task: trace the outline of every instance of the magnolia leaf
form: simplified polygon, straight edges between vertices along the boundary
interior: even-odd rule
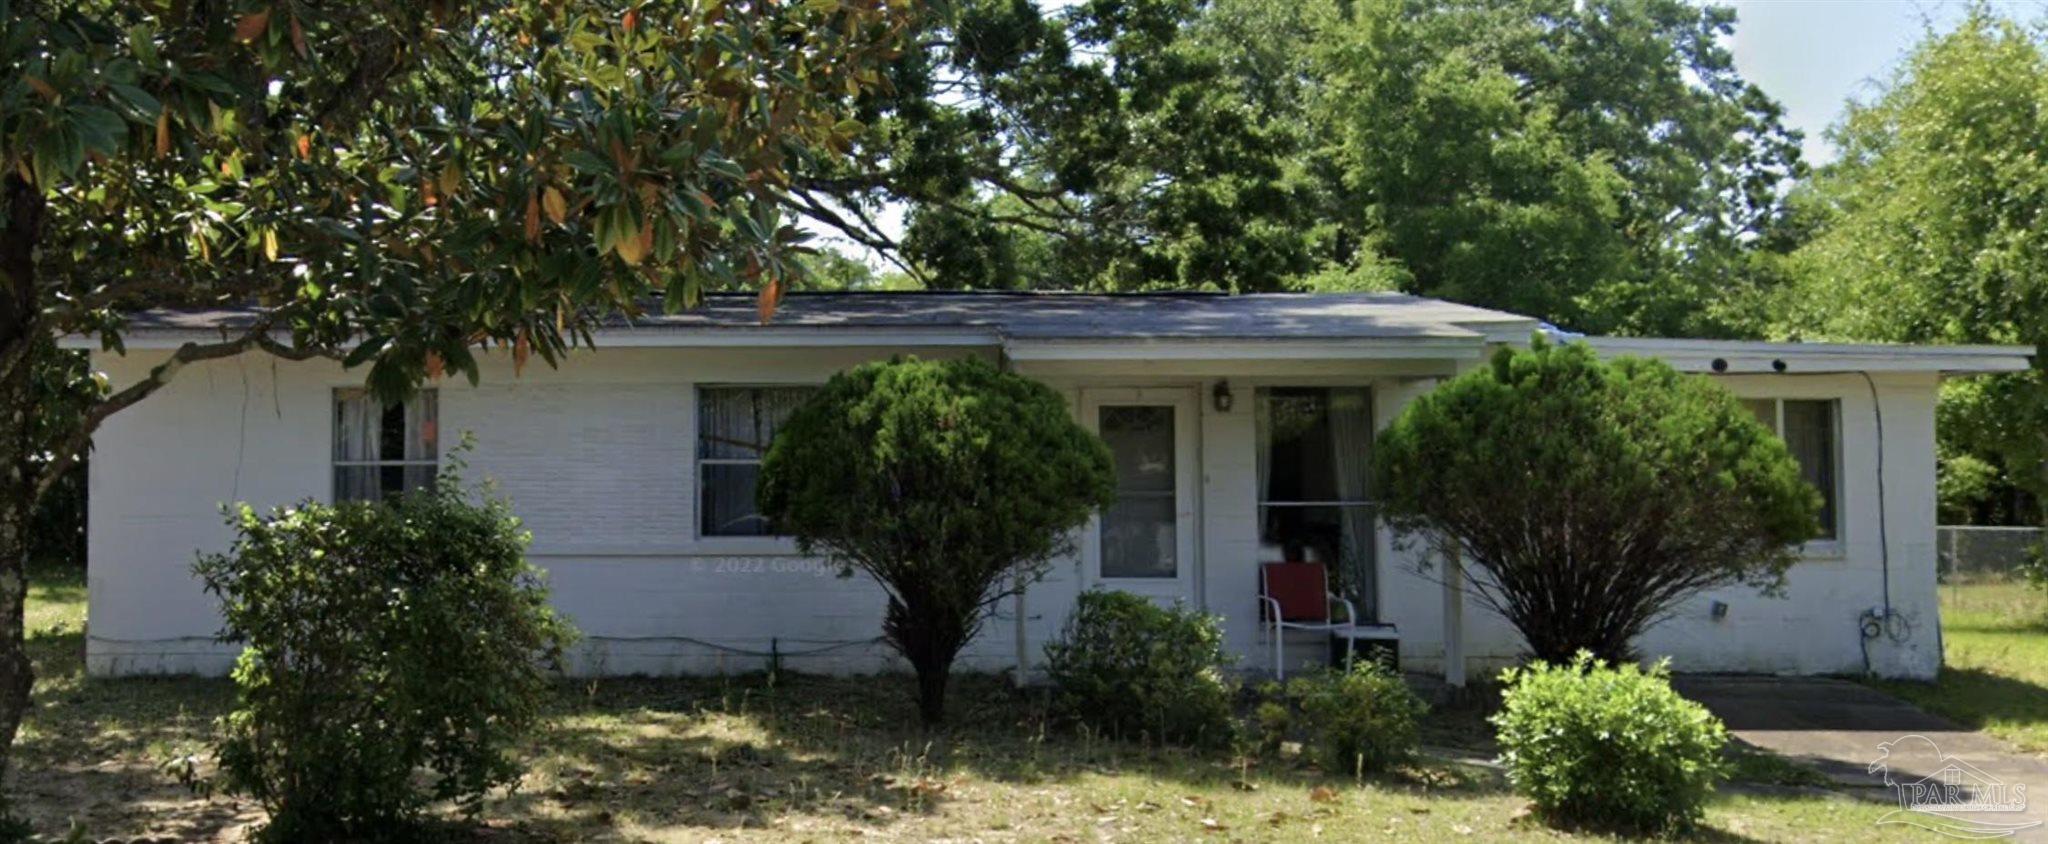
[[[156,124],[154,153],[157,158],[161,159],[168,155],[171,150],[172,143],[171,132],[171,115],[167,106],[159,113]]]
[[[549,186],[543,190],[541,197],[542,205],[549,219],[557,225],[564,225],[567,215],[567,204],[565,196],[555,187]]]
[[[291,41],[295,51],[302,59],[309,56],[309,47],[298,17],[294,14],[289,20],[289,29]]]
[[[757,297],[757,314],[761,323],[765,325],[771,321],[780,304],[782,292],[782,286],[780,278],[771,278],[764,286]]]
[[[265,33],[268,28],[271,10],[267,9],[249,14],[243,17],[237,25],[234,36],[237,41],[251,42]]]
[[[614,247],[620,258],[630,265],[639,265],[644,259],[651,248],[653,231],[651,223],[643,223],[638,235],[624,234],[617,237]]]
[[[40,95],[48,99],[54,100],[58,98],[58,92],[44,80],[33,76],[28,76],[24,79],[31,89]]]
[[[463,174],[459,161],[452,158],[443,167],[439,176],[439,188],[442,195],[452,197],[458,193],[461,187]]]
[[[531,353],[531,346],[528,333],[523,329],[516,335],[513,347],[513,360],[515,372],[515,377],[523,373],[523,369]]]
[[[525,208],[523,226],[524,235],[530,243],[539,243],[542,234],[541,202],[537,195],[529,194]]]
[[[279,255],[279,239],[275,228],[266,228],[263,233],[262,240],[262,249],[267,260],[276,261]]]

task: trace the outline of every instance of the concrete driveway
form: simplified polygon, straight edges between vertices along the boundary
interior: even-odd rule
[[[1674,677],[1674,688],[1713,711],[1736,737],[1758,747],[1814,766],[1841,789],[1875,800],[1897,804],[1901,790],[1922,796],[1916,803],[1923,811],[1903,812],[1890,820],[1954,833],[1975,831],[1970,837],[1997,837],[2009,833],[2021,840],[2048,840],[2048,760],[2022,752],[2001,740],[1973,731],[1856,683],[1832,679],[1701,675]]]

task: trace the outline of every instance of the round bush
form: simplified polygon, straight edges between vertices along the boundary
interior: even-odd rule
[[[1059,639],[1046,645],[1047,671],[1056,688],[1056,707],[1063,715],[1109,733],[1128,736],[1147,735],[1163,740],[1211,746],[1226,744],[1232,736],[1232,686],[1223,673],[1230,660],[1225,654],[1218,617],[1184,607],[1163,608],[1143,597],[1116,591],[1083,592]]]
[[[975,358],[935,361],[908,357],[859,365],[836,375],[782,426],[762,464],[757,496],[763,512],[806,553],[823,553],[849,574],[858,569],[873,577],[889,594],[881,632],[917,673],[920,716],[929,724],[941,722],[952,663],[1000,600],[1042,576],[1051,560],[1071,552],[1074,531],[1114,497],[1114,472],[1108,447],[1078,423],[1057,390]]]
[[[1684,830],[1697,822],[1715,783],[1728,774],[1722,756],[1727,734],[1723,724],[1704,708],[1671,690],[1665,661],[1646,671],[1631,663],[1616,669],[1583,653],[1569,663],[1558,666],[1540,662],[1504,673],[1503,709],[1492,718],[1512,784],[1551,822],[1652,834]]]
[[[1375,661],[1356,662],[1350,670],[1333,670],[1295,679],[1288,685],[1287,693],[1300,710],[1299,729],[1318,764],[1327,772],[1355,776],[1384,770],[1412,756],[1418,743],[1419,720],[1428,709],[1399,676]]]
[[[429,489],[376,503],[304,504],[262,517],[244,505],[231,521],[239,536],[228,553],[203,557],[196,569],[209,591],[220,597],[226,625],[222,640],[246,644],[233,673],[238,698],[215,745],[224,789],[254,796],[271,813],[268,840],[343,840],[403,838],[423,807],[444,799],[473,810],[488,789],[517,779],[521,770],[511,751],[539,722],[549,683],[543,662],[557,657],[573,633],[551,610],[539,575],[523,558],[527,537],[502,500],[472,501],[451,475]]]
[[[1470,593],[1515,626],[1536,658],[1565,663],[1582,649],[1616,662],[1628,661],[1634,639],[1679,603],[1707,589],[1739,583],[1773,590],[1797,558],[1793,545],[1814,535],[1821,499],[1783,443],[1723,386],[1655,360],[1623,357],[1607,362],[1585,343],[1552,345],[1537,336],[1527,350],[1501,349],[1490,365],[1461,374],[1409,404],[1373,445],[1376,495],[1385,523],[1399,534],[1456,550],[1471,567]]]

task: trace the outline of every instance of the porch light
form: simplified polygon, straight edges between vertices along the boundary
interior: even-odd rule
[[[1234,398],[1227,381],[1218,381],[1213,389],[1212,394],[1214,408],[1219,412],[1228,412],[1233,406]]]

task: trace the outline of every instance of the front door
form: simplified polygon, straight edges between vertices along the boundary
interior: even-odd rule
[[[1164,605],[1179,600],[1197,606],[1196,583],[1196,395],[1193,389],[1173,388],[1084,389],[1082,397],[1083,422],[1103,439],[1113,454],[1116,473],[1116,494],[1112,505],[1099,515],[1084,545],[1085,577],[1092,586],[1141,594]]]

